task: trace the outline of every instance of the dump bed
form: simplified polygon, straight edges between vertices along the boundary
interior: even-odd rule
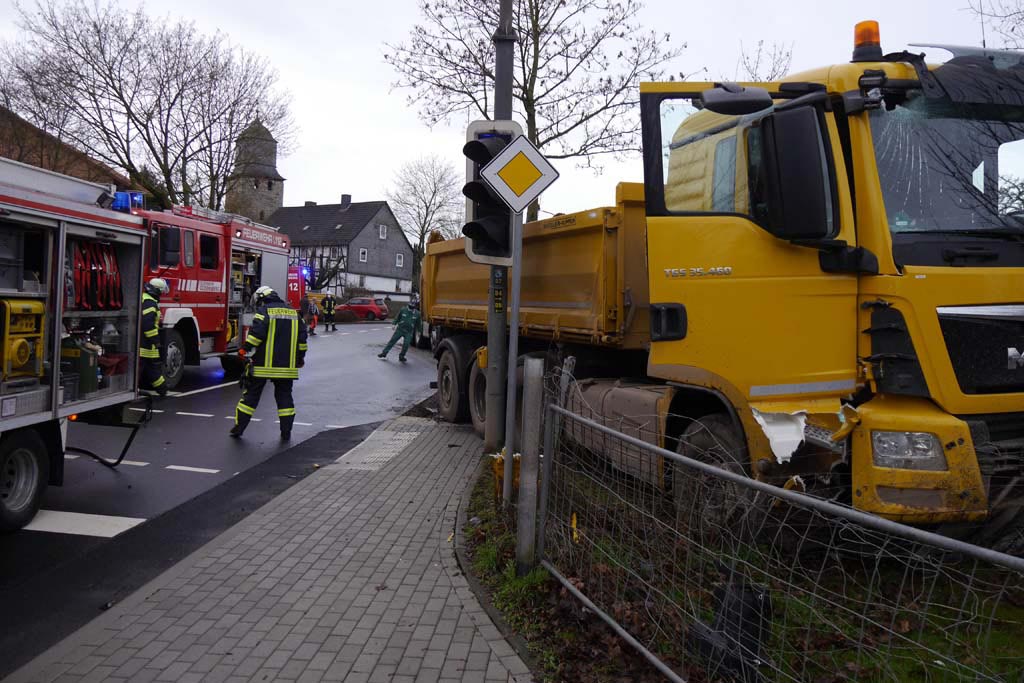
[[[643,349],[649,344],[649,307],[643,186],[637,183],[621,183],[617,186],[615,207],[602,207],[525,224],[524,229],[520,316],[520,334],[527,337],[591,344],[622,349]],[[422,309],[431,325],[459,329],[486,330],[490,266],[470,262],[464,251],[464,239],[429,243],[422,267]]]

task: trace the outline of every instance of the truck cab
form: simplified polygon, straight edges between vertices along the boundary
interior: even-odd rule
[[[850,502],[858,508],[909,523],[977,521],[1008,507],[1019,517],[1024,464],[1024,97],[1024,54],[949,47],[954,58],[936,67],[909,53],[882,56],[876,25],[858,26],[854,61],[763,84],[653,83],[641,84],[648,260],[652,326],[648,374],[681,387],[696,386],[718,392],[745,438],[750,458],[746,470],[758,478],[808,486],[812,477],[848,476]],[[794,428],[819,436],[794,443],[783,435]]]

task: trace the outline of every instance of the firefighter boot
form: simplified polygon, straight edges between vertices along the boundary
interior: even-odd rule
[[[282,441],[286,441],[290,440],[292,427],[294,420],[294,415],[289,416],[280,416],[280,432]]]
[[[233,438],[241,438],[245,430],[251,419],[250,415],[240,409],[236,409],[236,422],[228,434]]]

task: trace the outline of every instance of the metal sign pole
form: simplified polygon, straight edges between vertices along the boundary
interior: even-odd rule
[[[515,451],[516,435],[516,407],[519,322],[523,216],[520,211],[512,214],[512,230],[513,262],[511,268],[509,317],[510,321],[508,355],[508,371],[506,400],[505,439],[506,457],[504,465],[505,471],[503,486],[503,502],[511,501],[513,472],[513,455]]]
[[[505,353],[506,316],[505,305],[507,286],[507,268],[500,266],[491,266],[491,273],[489,293],[487,348],[488,352],[485,434],[485,448],[489,451],[496,451],[505,440],[502,418],[504,411],[506,358]],[[514,44],[517,39],[513,26],[512,0],[500,0],[498,26],[492,38],[495,46],[495,95],[494,118],[498,120],[512,120],[512,103]]]

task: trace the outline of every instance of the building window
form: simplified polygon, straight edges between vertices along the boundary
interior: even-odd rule
[[[365,288],[366,284],[366,276],[364,275],[360,275],[359,278],[359,287],[361,288]]]
[[[359,262],[364,263],[368,262],[368,250],[365,248],[360,248],[359,253]]]
[[[404,254],[400,253],[396,253],[396,267],[401,269],[404,265]]]
[[[265,211],[263,210],[262,209],[259,213],[259,220],[262,221],[264,220],[265,216]]]
[[[379,235],[379,239],[386,240],[387,236],[387,226],[383,224],[378,225]]]
[[[267,190],[272,190],[273,188],[273,181],[269,180],[267,182]]]

